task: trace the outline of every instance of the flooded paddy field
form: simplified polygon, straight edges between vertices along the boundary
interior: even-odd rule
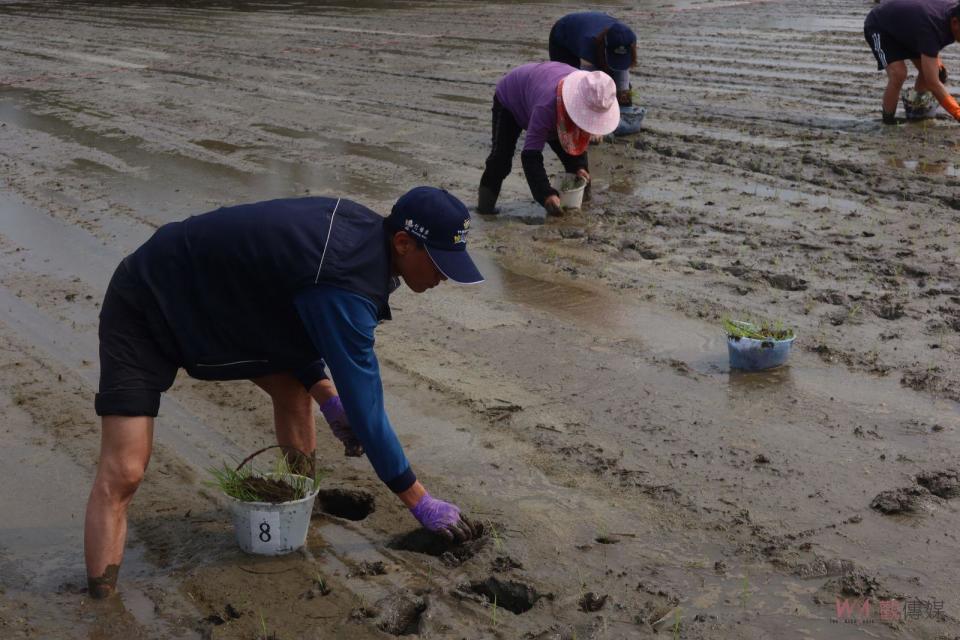
[[[306,194],[346,196],[386,214],[397,196],[418,183],[442,186],[472,205],[490,139],[490,106],[495,80],[515,65],[544,58],[552,21],[581,6],[569,3],[379,2],[244,3],[2,2],[0,6],[0,404],[3,537],[0,541],[0,625],[9,638],[564,638],[897,638],[938,639],[960,637],[957,477],[960,321],[957,226],[960,216],[960,127],[946,119],[886,128],[878,120],[883,79],[862,37],[862,21],[872,2],[664,1],[602,5],[636,30],[641,61],[631,77],[647,116],[642,133],[590,147],[593,197],[581,213],[547,221],[531,199],[517,160],[501,197],[502,215],[476,219],[472,248],[488,281],[478,288],[441,287],[419,297],[401,288],[392,299],[395,320],[379,327],[377,346],[392,420],[419,476],[431,490],[486,524],[486,537],[451,549],[426,536],[362,460],[346,459],[320,419],[321,460],[329,472],[304,551],[282,558],[247,557],[236,548],[224,500],[206,484],[208,468],[272,442],[272,411],[267,397],[250,383],[200,383],[181,376],[160,407],[153,461],[130,511],[130,534],[118,598],[92,602],[86,595],[81,538],[83,510],[97,460],[100,426],[91,406],[97,382],[97,313],[115,264],[164,223],[226,204]],[[789,366],[760,375],[729,371],[720,319],[729,315],[762,315],[794,327],[799,335]],[[948,47],[943,61],[960,78],[960,57]],[[838,622],[837,597],[858,607]],[[548,172],[561,169],[548,152]]]

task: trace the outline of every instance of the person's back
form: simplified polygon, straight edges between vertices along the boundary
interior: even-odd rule
[[[192,376],[203,379],[226,379],[257,376],[263,371],[294,367],[317,357],[292,302],[298,292],[317,284],[332,284],[368,297],[387,316],[389,265],[381,215],[346,199],[314,197],[277,200],[227,207],[166,225],[127,259],[127,265],[144,286],[177,343],[183,365]]]
[[[597,36],[617,22],[615,18],[603,12],[595,11],[588,11],[569,14],[559,19],[555,24],[553,34],[560,43],[564,44],[566,48],[574,53],[580,58],[589,62],[596,67],[598,65],[597,50],[595,40]]]
[[[553,132],[556,126],[556,91],[559,81],[575,71],[573,67],[559,62],[526,63],[508,72],[496,85],[495,96],[512,115],[518,124],[528,132],[524,149],[542,150],[546,140],[557,136]]]
[[[870,11],[864,26],[888,33],[912,51],[921,54],[936,57],[943,48],[954,42],[954,38],[950,28],[950,18],[957,6],[957,0],[885,0]]]

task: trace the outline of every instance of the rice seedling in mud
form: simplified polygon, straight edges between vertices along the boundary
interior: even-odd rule
[[[727,336],[737,340],[744,338],[758,340],[787,340],[794,337],[793,329],[784,326],[781,321],[771,322],[767,321],[741,320],[732,320],[728,318],[722,318],[722,326]]]
[[[267,626],[264,615],[261,613],[259,613],[260,627],[260,631],[256,637],[256,640],[279,640],[279,637],[274,633],[268,633]]]
[[[496,525],[491,524],[490,528],[491,530],[491,537],[493,538],[495,550],[499,553],[501,553],[503,549],[503,544],[501,536],[499,531]]]
[[[223,463],[221,467],[208,469],[214,479],[206,483],[219,489],[228,496],[243,502],[261,502],[278,503],[302,499],[318,488],[321,477],[319,473],[313,479],[293,473],[286,457],[280,456],[271,472],[261,472],[251,465],[236,467]]]

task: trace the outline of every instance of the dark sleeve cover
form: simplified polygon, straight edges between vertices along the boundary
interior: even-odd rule
[[[409,488],[416,480],[397,437],[385,412],[382,386],[378,362],[373,349],[377,315],[374,303],[362,296],[331,286],[323,286],[302,291],[295,299],[295,304],[308,333],[329,369],[340,394],[341,400],[354,433],[363,445],[367,455],[379,478],[396,494]]]
[[[538,151],[528,151],[526,150],[521,152],[521,160],[525,176],[534,199],[542,206],[548,196],[559,194],[550,184],[544,165],[542,152]]]
[[[579,155],[575,156],[570,154],[564,150],[559,140],[550,140],[548,143],[561,161],[567,173],[575,174],[580,169],[589,170],[588,163],[588,156],[586,151]]]

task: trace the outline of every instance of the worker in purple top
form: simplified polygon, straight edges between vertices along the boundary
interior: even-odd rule
[[[897,124],[895,116],[901,89],[908,75],[905,60],[909,59],[919,72],[915,85],[917,94],[930,91],[945,110],[956,119],[960,121],[960,106],[943,85],[948,77],[940,58],[940,50],[960,39],[960,6],[956,0],[886,0],[869,12],[864,25],[865,37],[878,63],[878,69],[886,71],[888,80],[882,102],[882,119],[885,124]]]
[[[619,106],[630,106],[632,102],[630,92],[629,69],[637,64],[636,36],[630,28],[608,14],[601,12],[579,12],[566,15],[557,21],[552,28],[549,37],[548,51],[550,60],[562,62],[583,70],[600,70],[610,75],[616,84]]]
[[[543,147],[548,143],[560,159],[568,173],[580,175],[589,182],[587,150],[591,137],[606,135],[617,127],[620,117],[614,82],[608,75],[598,71],[582,71],[560,62],[528,63],[512,70],[497,83],[492,108],[492,146],[480,182],[477,211],[482,214],[498,214],[496,206],[502,183],[511,171],[513,154],[521,131],[527,130],[521,157],[523,170],[534,199],[552,215],[562,215],[559,194],[550,184],[543,162]]]

